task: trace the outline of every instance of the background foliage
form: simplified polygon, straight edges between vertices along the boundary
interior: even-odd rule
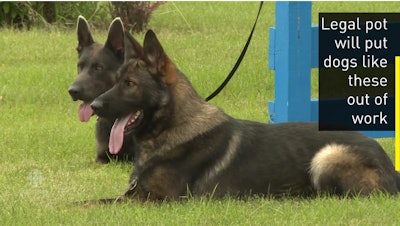
[[[33,26],[43,26],[48,28],[54,25],[61,26],[75,26],[75,21],[78,15],[85,15],[92,23],[94,27],[101,28],[106,28],[110,19],[118,16],[121,17],[126,28],[135,32],[140,32],[145,29],[153,11],[164,2],[151,2],[147,1],[143,2],[138,1],[122,2],[107,2],[103,1],[99,2],[90,1],[80,2],[76,1],[72,2],[22,2],[0,2],[0,25],[5,26],[19,28],[19,29],[26,28],[30,29]]]

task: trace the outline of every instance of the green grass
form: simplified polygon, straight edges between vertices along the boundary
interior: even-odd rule
[[[67,90],[76,75],[76,35],[74,30],[58,30],[48,31],[34,29],[28,32],[0,30],[0,139],[0,225],[193,225],[394,225],[400,221],[399,198],[377,195],[370,198],[341,199],[335,198],[273,200],[258,198],[244,200],[227,199],[223,200],[192,199],[182,203],[102,205],[85,208],[72,203],[76,201],[113,196],[124,192],[132,166],[128,164],[114,163],[104,166],[95,164],[94,117],[88,124],[80,123],[77,114],[78,103],[70,100]],[[205,97],[216,88],[233,66],[246,40],[257,11],[258,3],[185,2],[177,3],[170,2],[160,7],[153,15],[150,26],[157,34],[169,55],[188,77],[201,95]],[[247,55],[233,80],[221,94],[211,101],[235,117],[267,122],[267,101],[273,99],[273,72],[268,70],[268,28],[274,24],[274,3],[266,2]],[[379,12],[400,11],[400,2],[385,3],[320,2],[313,4],[313,22],[317,24],[318,12],[345,11]],[[394,153],[394,139],[378,139],[393,160]],[[106,37],[106,31],[97,31],[93,33],[96,40],[103,42]],[[144,39],[142,34],[137,36],[138,41]],[[312,96],[317,92],[314,85]],[[317,83],[314,76],[313,84]]]

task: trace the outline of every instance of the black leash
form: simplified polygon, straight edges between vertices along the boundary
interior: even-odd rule
[[[219,94],[228,83],[235,73],[240,64],[243,59],[245,55],[253,35],[256,25],[258,21],[259,16],[263,5],[263,1],[261,1],[259,7],[258,13],[252,29],[247,41],[238,59],[234,66],[226,78],[216,90],[205,99],[207,101],[211,100],[212,99]]]

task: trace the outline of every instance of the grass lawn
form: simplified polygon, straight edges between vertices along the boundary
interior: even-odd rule
[[[87,208],[72,204],[75,201],[115,196],[124,192],[132,165],[112,162],[109,166],[95,164],[94,118],[88,123],[80,123],[77,114],[78,102],[72,102],[67,90],[77,73],[76,66],[77,55],[75,50],[77,43],[75,29],[49,31],[37,29],[22,32],[2,29],[0,33],[0,138],[0,225],[7,225],[308,225],[396,225],[400,220],[400,198],[377,195],[369,198],[341,199],[335,198],[273,200],[261,198],[250,198],[246,200],[227,199],[223,200],[191,199],[182,203],[101,205]],[[202,97],[206,97],[216,88],[233,66],[248,36],[258,8],[258,2],[168,2],[155,11],[149,27],[155,31],[168,54],[189,78]],[[273,99],[273,72],[268,70],[268,28],[274,24],[275,3],[266,2],[249,50],[236,75],[224,91],[211,102],[235,117],[268,122],[267,101]],[[313,4],[313,24],[318,22],[318,12],[358,11],[363,12],[399,12],[400,2],[319,2]],[[394,159],[394,138],[378,139],[389,155]],[[106,31],[93,31],[95,40],[105,42]],[[313,76],[313,96],[317,95],[316,76]],[[135,36],[139,41],[143,40],[143,34]]]

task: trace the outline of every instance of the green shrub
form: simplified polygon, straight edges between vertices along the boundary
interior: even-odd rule
[[[86,2],[0,2],[0,25],[22,29],[23,28],[29,28],[32,26],[41,26],[50,27],[53,25],[60,27],[74,27],[76,23],[76,19],[80,14],[89,20],[93,28],[106,29],[112,18],[119,16],[125,24],[126,29],[136,32],[144,31],[150,18],[151,13],[160,6],[163,2],[103,2]]]
[[[5,25],[12,26],[16,28],[28,27],[29,28],[32,22],[29,15],[29,9],[27,6],[28,3],[24,2],[0,2],[0,23],[1,25]],[[33,3],[36,4],[40,4],[37,2]]]
[[[58,2],[56,7],[57,13],[57,22],[58,26],[75,27],[76,23],[76,19],[80,14],[90,21],[91,27],[95,29],[97,28],[101,29],[108,28],[109,24],[111,20],[110,8],[112,5],[108,2],[90,2],[87,1],[83,2]]]

